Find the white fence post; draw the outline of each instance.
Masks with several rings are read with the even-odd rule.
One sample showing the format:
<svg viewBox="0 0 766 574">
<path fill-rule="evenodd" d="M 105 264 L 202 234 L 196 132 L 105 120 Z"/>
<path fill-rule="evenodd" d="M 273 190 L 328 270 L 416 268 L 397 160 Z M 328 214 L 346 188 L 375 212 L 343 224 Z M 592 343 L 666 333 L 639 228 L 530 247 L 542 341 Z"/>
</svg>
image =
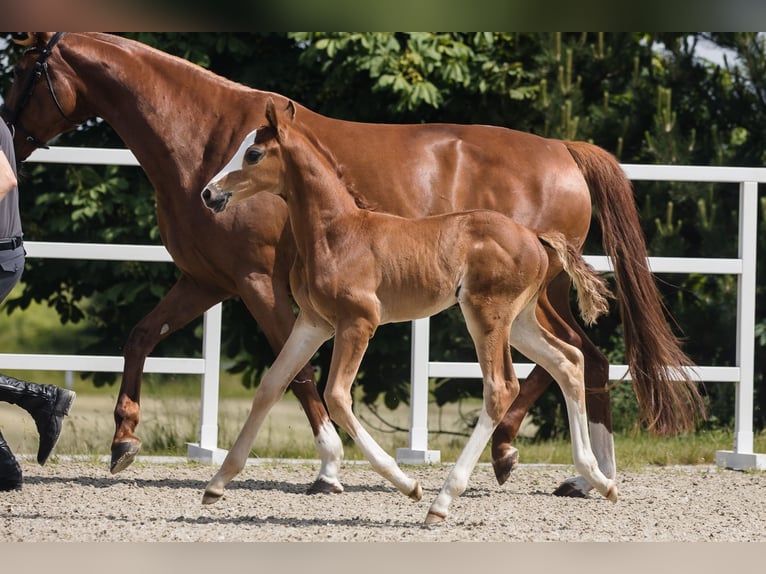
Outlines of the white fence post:
<svg viewBox="0 0 766 574">
<path fill-rule="evenodd" d="M 427 422 L 429 398 L 428 394 L 429 362 L 428 350 L 429 346 L 430 327 L 429 318 L 412 321 L 411 350 L 411 390 L 410 415 L 409 448 L 397 448 L 396 453 L 397 462 L 413 464 L 434 463 L 440 462 L 440 450 L 428 450 L 428 429 Z"/>
<path fill-rule="evenodd" d="M 202 382 L 200 416 L 201 421 L 199 443 L 187 443 L 187 455 L 188 459 L 215 464 L 222 463 L 228 451 L 217 447 L 218 431 L 219 384 L 222 314 L 222 304 L 218 303 L 204 314 L 203 329 L 203 346 L 204 372 L 202 376 Z"/>
<path fill-rule="evenodd" d="M 766 455 L 753 453 L 754 356 L 755 352 L 756 261 L 758 197 L 757 183 L 753 180 L 740 183 L 739 226 L 739 256 L 742 260 L 742 272 L 738 279 L 737 346 L 737 363 L 740 369 L 740 380 L 736 383 L 735 412 L 735 431 L 733 451 L 716 451 L 716 463 L 727 468 L 742 469 L 756 468 L 766 471 Z"/>
</svg>

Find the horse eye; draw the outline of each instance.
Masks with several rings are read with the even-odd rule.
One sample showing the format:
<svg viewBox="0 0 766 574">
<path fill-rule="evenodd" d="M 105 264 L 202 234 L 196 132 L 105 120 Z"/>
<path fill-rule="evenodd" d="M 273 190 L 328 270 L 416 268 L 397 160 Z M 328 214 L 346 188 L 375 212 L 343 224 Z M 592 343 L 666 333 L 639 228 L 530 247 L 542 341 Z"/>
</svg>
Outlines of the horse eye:
<svg viewBox="0 0 766 574">
<path fill-rule="evenodd" d="M 259 149 L 252 148 L 247 151 L 245 155 L 245 159 L 248 164 L 254 164 L 261 160 L 264 155 L 263 151 Z"/>
</svg>

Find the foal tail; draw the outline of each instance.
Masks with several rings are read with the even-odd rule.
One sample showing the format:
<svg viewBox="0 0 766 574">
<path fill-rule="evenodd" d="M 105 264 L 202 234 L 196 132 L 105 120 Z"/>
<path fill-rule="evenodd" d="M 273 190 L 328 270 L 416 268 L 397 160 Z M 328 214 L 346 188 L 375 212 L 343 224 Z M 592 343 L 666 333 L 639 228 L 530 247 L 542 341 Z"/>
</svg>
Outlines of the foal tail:
<svg viewBox="0 0 766 574">
<path fill-rule="evenodd" d="M 627 359 L 641 415 L 650 430 L 659 435 L 670 434 L 693 429 L 699 417 L 704 418 L 704 408 L 697 384 L 684 371 L 694 364 L 681 349 L 679 341 L 669 326 L 664 305 L 652 274 L 646 263 L 647 251 L 634 199 L 632 186 L 615 158 L 600 147 L 584 142 L 570 142 L 564 142 L 583 174 L 595 205 L 602 231 L 604 248 L 613 261 L 622 320 Z"/>
<path fill-rule="evenodd" d="M 571 278 L 576 289 L 578 304 L 580 315 L 587 325 L 593 325 L 598 318 L 609 311 L 608 299 L 614 298 L 605 280 L 585 261 L 580 252 L 567 241 L 563 234 L 556 232 L 539 234 L 540 240 L 555 251 L 562 264 L 564 270 Z"/>
</svg>

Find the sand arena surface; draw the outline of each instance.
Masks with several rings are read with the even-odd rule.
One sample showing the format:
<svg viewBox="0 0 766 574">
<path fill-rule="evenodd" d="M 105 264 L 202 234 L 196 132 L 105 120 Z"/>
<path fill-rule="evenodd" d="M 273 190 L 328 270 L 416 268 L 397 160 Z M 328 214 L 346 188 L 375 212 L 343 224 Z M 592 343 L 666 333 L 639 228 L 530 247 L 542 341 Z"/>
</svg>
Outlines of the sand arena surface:
<svg viewBox="0 0 766 574">
<path fill-rule="evenodd" d="M 53 456 L 43 468 L 26 456 L 21 462 L 25 480 L 22 491 L 0 493 L 0 542 L 155 542 L 224 541 L 315 542 L 338 541 L 367 542 L 436 542 L 465 541 L 528 542 L 539 541 L 584 542 L 694 541 L 766 542 L 766 473 L 722 470 L 712 466 L 656 468 L 618 473 L 620 500 L 614 505 L 595 493 L 588 499 L 563 499 L 550 494 L 574 470 L 569 466 L 520 465 L 504 486 L 497 485 L 490 467 L 482 464 L 473 472 L 467 492 L 453 503 L 447 522 L 434 528 L 421 526 L 428 509 L 449 471 L 448 465 L 406 467 L 407 471 L 421 481 L 425 495 L 419 503 L 411 502 L 365 464 L 345 464 L 340 476 L 346 490 L 343 494 L 308 496 L 303 493 L 314 480 L 318 467 L 315 463 L 258 462 L 250 465 L 230 484 L 223 499 L 214 505 L 201 506 L 202 491 L 218 467 L 182 462 L 158 462 L 154 459 L 140 459 L 120 474 L 110 475 L 106 460 L 79 460 Z"/>
</svg>

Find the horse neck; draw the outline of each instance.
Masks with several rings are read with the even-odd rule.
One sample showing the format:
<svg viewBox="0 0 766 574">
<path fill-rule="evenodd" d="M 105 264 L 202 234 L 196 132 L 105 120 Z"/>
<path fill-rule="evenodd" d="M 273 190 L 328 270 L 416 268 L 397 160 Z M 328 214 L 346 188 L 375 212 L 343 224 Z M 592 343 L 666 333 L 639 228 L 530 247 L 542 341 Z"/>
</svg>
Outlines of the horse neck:
<svg viewBox="0 0 766 574">
<path fill-rule="evenodd" d="M 183 60 L 130 40 L 106 35 L 72 35 L 71 49 L 68 42 L 61 44 L 62 55 L 75 73 L 80 101 L 86 102 L 89 115 L 96 115 L 108 122 L 135 155 L 157 191 L 168 189 L 197 193 L 219 166 L 226 162 L 225 154 L 245 123 L 241 114 L 252 106 L 229 104 L 231 100 L 256 93 Z M 194 96 L 185 98 L 184 93 Z"/>
<path fill-rule="evenodd" d="M 291 225 L 299 253 L 302 257 L 313 260 L 321 256 L 327 245 L 327 234 L 337 230 L 337 223 L 342 218 L 358 214 L 361 210 L 339 174 L 337 164 L 329 152 L 308 137 L 292 137 L 289 145 L 285 147 L 285 154 L 287 174 L 286 183 L 292 190 L 288 205 Z"/>
</svg>

